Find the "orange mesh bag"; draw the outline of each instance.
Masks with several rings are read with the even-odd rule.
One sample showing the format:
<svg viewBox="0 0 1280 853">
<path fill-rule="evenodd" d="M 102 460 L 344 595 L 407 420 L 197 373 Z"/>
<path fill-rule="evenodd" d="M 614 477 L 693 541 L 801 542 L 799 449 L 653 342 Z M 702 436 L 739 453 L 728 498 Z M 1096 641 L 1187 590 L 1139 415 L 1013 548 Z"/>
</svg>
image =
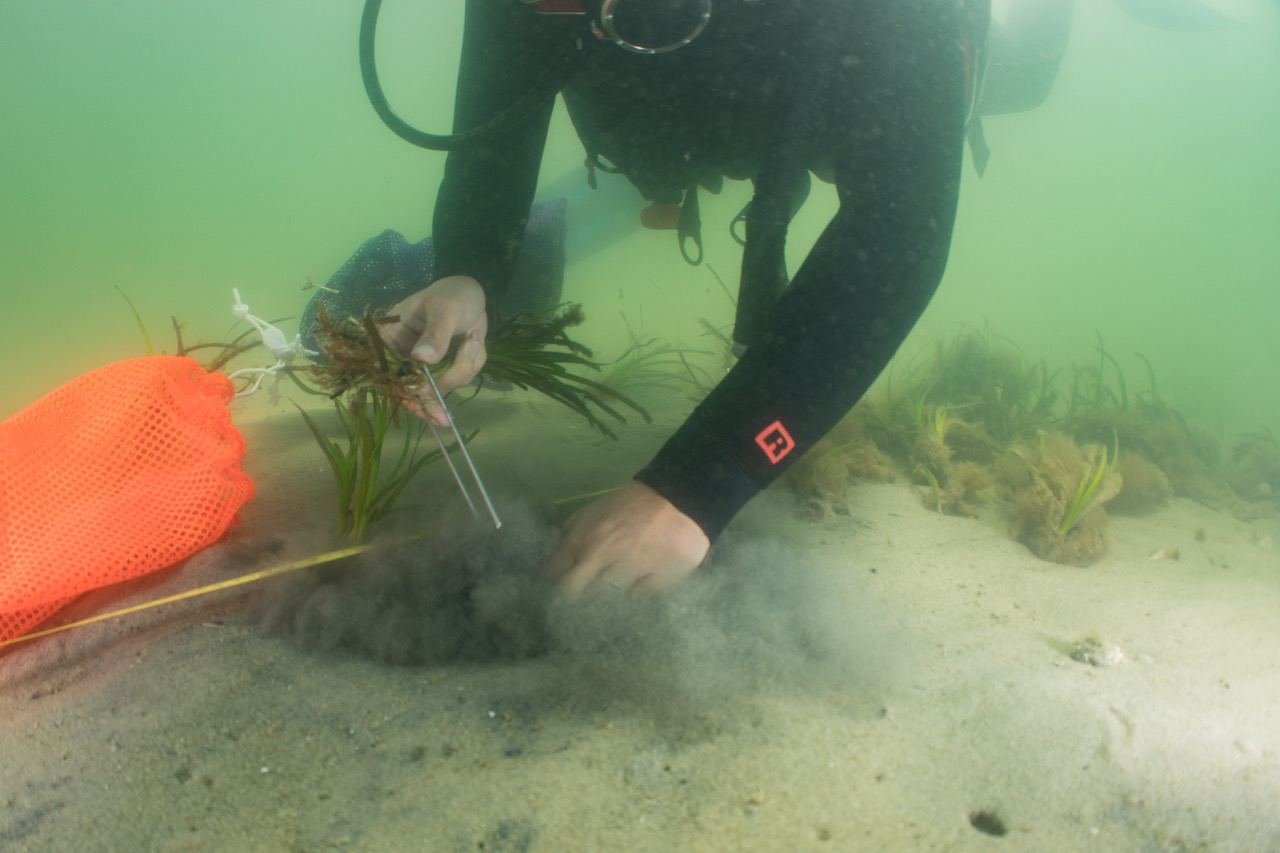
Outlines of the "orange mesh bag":
<svg viewBox="0 0 1280 853">
<path fill-rule="evenodd" d="M 235 391 L 229 378 L 204 371 L 195 360 L 184 357 L 150 356 L 115 363 L 80 377 L 50 393 L 0 425 L 0 642 L 21 635 L 82 593 L 164 568 L 215 542 L 235 519 L 239 508 L 254 495 L 253 481 L 240 470 L 246 443 L 231 421 L 227 405 Z"/>
</svg>

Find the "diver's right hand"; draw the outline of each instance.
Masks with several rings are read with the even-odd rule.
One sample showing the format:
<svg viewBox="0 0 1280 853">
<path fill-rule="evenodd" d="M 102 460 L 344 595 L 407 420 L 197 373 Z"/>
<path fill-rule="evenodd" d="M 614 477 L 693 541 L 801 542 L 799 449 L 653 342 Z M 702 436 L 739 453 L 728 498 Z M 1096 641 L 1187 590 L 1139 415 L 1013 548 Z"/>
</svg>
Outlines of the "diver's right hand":
<svg viewBox="0 0 1280 853">
<path fill-rule="evenodd" d="M 448 352 L 455 339 L 461 339 L 451 365 L 434 380 L 442 395 L 469 382 L 479 373 L 486 361 L 485 341 L 488 323 L 483 288 L 476 279 L 466 276 L 450 276 L 438 280 L 426 288 L 406 298 L 389 310 L 388 315 L 399 315 L 399 320 L 382 327 L 382 336 L 397 353 L 429 365 L 437 364 Z M 417 389 L 420 414 L 438 426 L 448 426 L 448 420 L 429 384 Z"/>
</svg>

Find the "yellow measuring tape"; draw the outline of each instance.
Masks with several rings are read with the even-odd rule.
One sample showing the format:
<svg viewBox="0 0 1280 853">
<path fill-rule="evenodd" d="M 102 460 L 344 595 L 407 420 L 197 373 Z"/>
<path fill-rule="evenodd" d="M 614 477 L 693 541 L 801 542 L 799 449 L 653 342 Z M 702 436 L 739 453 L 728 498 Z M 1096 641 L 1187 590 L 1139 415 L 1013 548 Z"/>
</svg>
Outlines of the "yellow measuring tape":
<svg viewBox="0 0 1280 853">
<path fill-rule="evenodd" d="M 359 545 L 322 554 L 187 591 L 152 601 L 109 612 L 44 630 L 38 631 L 0 642 L 0 648 L 78 627 L 221 590 L 357 555 L 371 549 L 373 545 Z M 414 536 L 385 544 L 400 544 L 420 537 Z"/>
</svg>

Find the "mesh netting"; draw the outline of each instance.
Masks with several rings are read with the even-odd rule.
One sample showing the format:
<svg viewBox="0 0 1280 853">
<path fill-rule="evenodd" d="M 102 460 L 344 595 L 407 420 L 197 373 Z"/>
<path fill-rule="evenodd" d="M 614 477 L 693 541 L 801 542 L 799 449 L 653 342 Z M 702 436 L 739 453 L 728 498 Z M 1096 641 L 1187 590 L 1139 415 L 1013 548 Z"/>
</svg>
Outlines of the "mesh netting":
<svg viewBox="0 0 1280 853">
<path fill-rule="evenodd" d="M 238 509 L 254 495 L 253 481 L 239 468 L 246 446 L 226 407 L 234 391 L 226 376 L 207 373 L 191 358 L 154 356 L 115 363 L 75 379 L 0 424 L 0 641 L 19 636 L 83 592 L 137 577 L 175 563 L 214 542 L 235 519 Z"/>
<path fill-rule="evenodd" d="M 383 311 L 433 282 L 435 254 L 431 236 L 412 245 L 397 231 L 387 230 L 363 244 L 357 251 L 310 300 L 304 310 L 299 326 L 305 347 L 315 350 L 316 302 L 322 302 L 331 321 Z M 559 302 L 565 269 L 566 201 L 560 198 L 537 204 L 531 208 L 523 241 L 512 271 L 511 281 L 498 307 L 499 314 L 506 316 L 528 311 L 544 311 L 555 307 Z"/>
</svg>

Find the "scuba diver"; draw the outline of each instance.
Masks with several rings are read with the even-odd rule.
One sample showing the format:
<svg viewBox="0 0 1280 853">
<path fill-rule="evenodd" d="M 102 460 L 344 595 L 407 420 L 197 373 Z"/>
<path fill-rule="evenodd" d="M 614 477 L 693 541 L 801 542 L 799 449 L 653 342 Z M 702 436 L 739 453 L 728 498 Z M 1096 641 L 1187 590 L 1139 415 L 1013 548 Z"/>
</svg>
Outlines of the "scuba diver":
<svg viewBox="0 0 1280 853">
<path fill-rule="evenodd" d="M 627 590 L 660 589 L 692 573 L 735 514 L 837 423 L 878 377 L 928 304 L 945 269 L 958 198 L 964 141 L 969 135 L 979 170 L 980 113 L 1011 112 L 1038 105 L 1055 76 L 1071 23 L 1071 0 L 1017 0 L 990 39 L 991 62 L 1016 73 L 983 89 L 991 21 L 989 0 L 467 0 L 452 135 L 434 136 L 407 126 L 387 105 L 371 63 L 379 0 L 367 0 L 360 41 L 366 87 L 378 115 L 402 137 L 425 147 L 449 151 L 434 214 L 433 238 L 396 262 L 407 271 L 429 269 L 429 283 L 389 309 L 400 319 L 384 328 L 384 337 L 399 353 L 433 365 L 453 351 L 453 362 L 420 397 L 421 414 L 439 427 L 449 423 L 439 397 L 473 380 L 486 362 L 486 333 L 524 278 L 518 270 L 523 249 L 544 233 L 563 233 L 562 218 L 540 230 L 529 220 L 555 97 L 561 94 L 587 154 L 588 172 L 621 173 L 648 202 L 650 217 L 675 226 L 682 253 L 693 263 L 701 257 L 698 189 L 719 190 L 725 178 L 753 181 L 754 196 L 741 215 L 746 231 L 733 340 L 739 361 L 631 482 L 571 516 L 550 569 L 565 590 L 580 591 L 599 583 Z M 785 266 L 788 222 L 808 192 L 810 173 L 835 185 L 839 208 L 793 277 Z M 347 266 L 354 270 L 375 266 L 356 257 Z"/>
<path fill-rule="evenodd" d="M 452 139 L 434 215 L 435 282 L 391 309 L 401 318 L 383 330 L 388 343 L 404 354 L 433 365 L 460 339 L 452 366 L 435 379 L 441 395 L 470 381 L 484 365 L 488 312 L 505 294 L 534 194 L 555 96 L 561 92 L 592 166 L 621 171 L 652 204 L 678 205 L 683 237 L 695 243 L 698 187 L 717 190 L 725 178 L 752 180 L 734 340 L 743 351 L 736 365 L 629 484 L 572 515 L 550 568 L 565 589 L 576 592 L 599 582 L 623 589 L 659 589 L 691 573 L 735 514 L 825 434 L 871 386 L 927 305 L 943 274 L 957 205 L 966 118 L 973 107 L 988 12 L 986 0 L 785 0 L 763 3 L 701 0 L 605 0 L 593 3 L 474 0 L 467 7 Z M 787 225 L 811 172 L 835 183 L 841 206 L 793 278 L 788 277 L 784 254 Z M 438 401 L 423 392 L 422 413 L 436 425 L 448 425 Z"/>
</svg>

